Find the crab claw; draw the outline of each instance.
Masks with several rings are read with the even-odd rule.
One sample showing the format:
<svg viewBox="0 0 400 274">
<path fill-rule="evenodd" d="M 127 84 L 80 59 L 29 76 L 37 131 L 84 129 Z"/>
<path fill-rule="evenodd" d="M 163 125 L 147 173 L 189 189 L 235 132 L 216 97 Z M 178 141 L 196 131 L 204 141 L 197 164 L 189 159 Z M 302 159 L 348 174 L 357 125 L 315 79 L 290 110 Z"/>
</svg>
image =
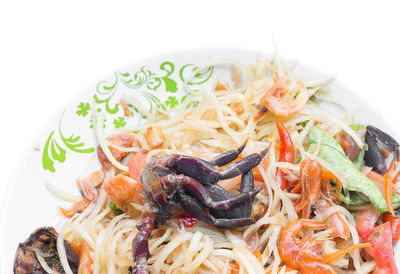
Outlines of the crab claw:
<svg viewBox="0 0 400 274">
<path fill-rule="evenodd" d="M 247 173 L 249 171 L 253 168 L 256 167 L 267 154 L 269 150 L 269 148 L 268 148 L 258 153 L 254 153 L 234 163 L 227 167 L 220 173 L 219 178 L 220 179 L 224 180 L 225 179 L 229 179 L 237 176 L 243 173 Z"/>
<path fill-rule="evenodd" d="M 391 136 L 375 127 L 368 125 L 365 137 L 365 141 L 368 147 L 365 153 L 364 159 L 366 164 L 371 167 L 377 172 L 381 174 L 386 173 L 386 164 L 385 159 L 379 147 L 381 147 L 390 152 L 393 152 L 396 158 L 399 159 L 400 153 L 399 145 L 396 140 L 394 140 Z"/>
<path fill-rule="evenodd" d="M 247 144 L 248 140 L 246 140 L 240 147 L 235 150 L 232 150 L 224 152 L 218 155 L 214 158 L 208 161 L 210 164 L 219 166 L 223 166 L 228 164 L 235 160 L 243 150 Z"/>
</svg>

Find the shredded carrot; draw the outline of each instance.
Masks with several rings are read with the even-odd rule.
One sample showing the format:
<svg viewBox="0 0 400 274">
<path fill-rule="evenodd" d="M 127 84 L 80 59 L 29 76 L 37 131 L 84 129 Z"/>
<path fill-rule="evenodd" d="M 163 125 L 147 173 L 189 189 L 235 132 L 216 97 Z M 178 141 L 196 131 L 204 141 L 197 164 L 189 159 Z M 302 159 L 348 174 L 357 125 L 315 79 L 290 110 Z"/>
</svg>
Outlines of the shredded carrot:
<svg viewBox="0 0 400 274">
<path fill-rule="evenodd" d="M 238 274 L 240 270 L 240 267 L 238 263 L 236 261 L 235 263 L 231 263 L 229 264 L 231 272 L 231 274 Z"/>
<path fill-rule="evenodd" d="M 70 209 L 66 209 L 59 207 L 60 212 L 67 218 L 71 218 L 72 217 L 77 213 L 79 213 L 86 209 L 90 202 L 85 199 L 83 199 L 79 201 L 74 203 Z"/>
<path fill-rule="evenodd" d="M 393 185 L 393 187 L 397 192 L 398 189 L 396 184 L 397 184 L 399 173 L 397 173 L 393 179 L 392 181 Z"/>
<path fill-rule="evenodd" d="M 131 116 L 132 114 L 128 107 L 122 98 L 120 101 L 121 106 L 123 109 L 125 116 Z"/>
<path fill-rule="evenodd" d="M 385 182 L 385 177 L 380 174 L 372 170 L 366 175 L 369 179 L 371 179 L 384 184 Z"/>
<path fill-rule="evenodd" d="M 345 248 L 341 249 L 337 251 L 324 256 L 324 261 L 325 263 L 329 263 L 338 259 L 342 257 L 346 254 L 360 248 L 366 248 L 371 246 L 371 244 L 369 243 L 358 243 L 360 244 L 355 244 Z"/>
<path fill-rule="evenodd" d="M 371 170 L 366 176 L 370 179 L 371 179 L 380 183 L 385 184 L 385 177 L 380 174 L 376 172 Z M 392 185 L 392 188 L 396 191 L 398 191 L 398 189 L 397 185 L 393 184 L 395 185 Z M 395 178 L 397 178 L 396 176 Z"/>
<path fill-rule="evenodd" d="M 257 248 L 254 252 L 254 254 L 257 259 L 261 264 L 262 262 L 262 254 Z"/>
<path fill-rule="evenodd" d="M 297 184 L 296 184 L 294 188 L 289 192 L 291 193 L 298 193 L 299 192 L 301 188 L 301 184 L 299 183 Z"/>
<path fill-rule="evenodd" d="M 392 201 L 392 192 L 393 190 L 392 179 L 389 173 L 388 173 L 384 175 L 385 181 L 385 198 L 388 206 L 389 212 L 393 215 L 391 216 L 396 216 L 394 212 Z"/>
</svg>

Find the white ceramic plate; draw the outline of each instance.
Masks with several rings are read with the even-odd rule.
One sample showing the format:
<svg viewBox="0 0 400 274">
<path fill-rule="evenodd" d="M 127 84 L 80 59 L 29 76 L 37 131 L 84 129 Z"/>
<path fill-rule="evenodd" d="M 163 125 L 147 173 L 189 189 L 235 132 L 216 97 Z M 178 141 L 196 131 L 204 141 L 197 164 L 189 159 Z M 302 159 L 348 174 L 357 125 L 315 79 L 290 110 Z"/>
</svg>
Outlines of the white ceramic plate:
<svg viewBox="0 0 400 274">
<path fill-rule="evenodd" d="M 24 241 L 35 228 L 58 224 L 57 206 L 64 205 L 45 188 L 45 181 L 47 180 L 69 193 L 79 194 L 75 183 L 76 178 L 98 168 L 96 148 L 97 144 L 92 127 L 94 112 L 103 113 L 105 118 L 105 131 L 106 135 L 118 129 L 145 121 L 139 113 L 133 111 L 133 116 L 127 120 L 119 103 L 122 94 L 132 95 L 142 102 L 144 107 L 149 108 L 159 105 L 171 109 L 181 104 L 185 94 L 182 88 L 182 83 L 195 67 L 203 65 L 213 60 L 224 59 L 234 59 L 248 65 L 266 54 L 242 50 L 220 49 L 222 50 L 197 50 L 168 54 L 141 61 L 114 73 L 87 89 L 64 109 L 60 111 L 36 140 L 33 146 L 25 155 L 8 189 L 1 217 L 0 242 L 2 273 L 11 273 L 15 252 L 19 242 Z M 390 128 L 384 123 L 380 116 L 376 113 L 357 96 L 338 83 L 333 81 L 329 86 L 333 93 L 341 97 L 352 105 L 356 103 L 360 108 L 361 119 L 377 126 L 391 133 Z M 193 87 L 214 85 L 216 76 L 230 80 L 230 67 L 221 65 L 207 71 L 190 82 Z M 321 76 L 317 71 L 298 64 L 292 75 L 315 77 Z M 400 258 L 400 251 L 397 247 L 396 260 Z"/>
</svg>

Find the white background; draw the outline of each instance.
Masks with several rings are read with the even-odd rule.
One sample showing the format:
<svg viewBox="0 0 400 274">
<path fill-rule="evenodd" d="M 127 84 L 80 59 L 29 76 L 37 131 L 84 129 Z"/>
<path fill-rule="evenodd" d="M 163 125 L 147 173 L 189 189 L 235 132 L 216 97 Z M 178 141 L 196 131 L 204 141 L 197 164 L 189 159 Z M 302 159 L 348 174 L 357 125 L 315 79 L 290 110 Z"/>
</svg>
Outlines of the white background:
<svg viewBox="0 0 400 274">
<path fill-rule="evenodd" d="M 222 47 L 253 49 L 265 52 L 273 52 L 272 38 L 273 34 L 284 57 L 295 58 L 304 63 L 320 69 L 327 74 L 338 74 L 339 80 L 361 95 L 382 114 L 393 127 L 396 133 L 400 132 L 398 99 L 400 90 L 399 82 L 400 46 L 399 34 L 400 22 L 399 5 L 394 1 L 323 1 L 226 1 L 222 0 L 182 1 L 124 1 L 120 0 L 104 1 L 19 0 L 21 1 L 0 1 L 0 116 L 1 126 L 0 137 L 1 169 L 0 192 L 4 191 L 25 149 L 32 145 L 32 140 L 53 116 L 60 109 L 83 89 L 110 72 L 140 59 L 167 52 L 191 48 Z"/>
</svg>

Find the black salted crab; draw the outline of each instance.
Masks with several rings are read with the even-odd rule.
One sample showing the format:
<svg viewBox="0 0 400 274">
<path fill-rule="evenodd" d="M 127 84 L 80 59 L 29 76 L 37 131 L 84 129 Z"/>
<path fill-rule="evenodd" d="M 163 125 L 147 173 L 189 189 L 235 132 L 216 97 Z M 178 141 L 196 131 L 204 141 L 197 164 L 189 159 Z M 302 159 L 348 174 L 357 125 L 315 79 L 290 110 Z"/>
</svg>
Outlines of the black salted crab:
<svg viewBox="0 0 400 274">
<path fill-rule="evenodd" d="M 364 160 L 366 165 L 371 167 L 377 172 L 384 175 L 387 171 L 385 158 L 381 152 L 381 148 L 388 152 L 392 152 L 396 160 L 399 160 L 400 152 L 400 147 L 398 142 L 392 137 L 388 134 L 373 126 L 369 125 L 368 124 L 365 136 L 365 141 L 367 145 L 367 149 L 365 153 Z"/>
<path fill-rule="evenodd" d="M 27 240 L 19 245 L 15 256 L 14 267 L 14 273 L 19 274 L 35 273 L 36 274 L 43 274 L 47 273 L 42 267 L 37 257 L 35 252 L 39 252 L 50 268 L 54 271 L 60 273 L 65 273 L 59 258 L 57 250 L 57 237 L 58 235 L 54 228 L 50 227 L 43 227 L 45 228 L 40 228 L 33 232 Z M 65 240 L 64 244 L 69 265 L 73 273 L 77 273 L 79 260 L 77 255 L 69 242 Z"/>
<path fill-rule="evenodd" d="M 227 165 L 235 160 L 244 149 L 245 144 L 235 150 L 227 151 L 208 161 L 188 156 L 174 154 L 161 157 L 154 157 L 148 161 L 141 175 L 141 182 L 146 198 L 146 202 L 141 219 L 137 227 L 139 231 L 133 242 L 133 257 L 135 265 L 132 272 L 138 274 L 151 273 L 146 261 L 150 257 L 148 243 L 152 230 L 171 218 L 170 210 L 176 204 L 180 204 L 183 209 L 200 220 L 216 227 L 225 228 L 239 227 L 249 225 L 255 222 L 259 216 L 250 217 L 252 204 L 255 196 L 261 189 L 254 189 L 254 181 L 251 169 L 257 166 L 268 151 L 268 148 L 260 153 L 254 153 L 228 166 L 221 172 L 218 167 Z M 242 174 L 240 195 L 233 196 L 217 184 L 218 181 L 235 177 Z"/>
</svg>

